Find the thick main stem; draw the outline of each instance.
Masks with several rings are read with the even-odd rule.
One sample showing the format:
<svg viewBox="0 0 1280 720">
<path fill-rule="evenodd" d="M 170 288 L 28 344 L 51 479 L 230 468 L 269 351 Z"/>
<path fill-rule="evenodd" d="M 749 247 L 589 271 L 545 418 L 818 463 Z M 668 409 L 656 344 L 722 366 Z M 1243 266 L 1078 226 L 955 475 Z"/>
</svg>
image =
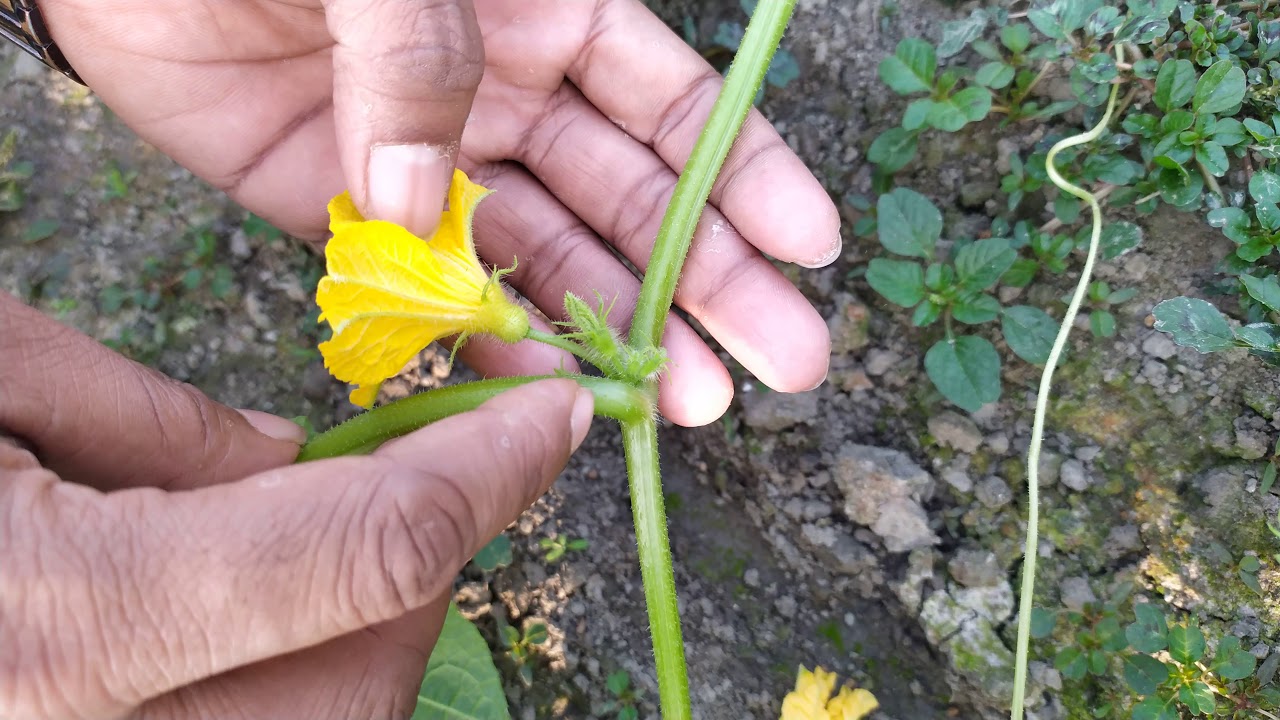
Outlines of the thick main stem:
<svg viewBox="0 0 1280 720">
<path fill-rule="evenodd" d="M 660 700 L 661 716 L 665 720 L 689 720 L 691 713 L 684 650 L 670 548 L 667 535 L 665 509 L 661 483 L 655 419 L 651 416 L 642 420 L 621 423 L 640 564 L 655 658 Z"/>
<path fill-rule="evenodd" d="M 1101 207 L 1096 196 L 1063 178 L 1054 164 L 1055 156 L 1064 149 L 1094 141 L 1105 131 L 1114 111 L 1119 85 L 1112 86 L 1105 114 L 1090 131 L 1063 139 L 1051 148 L 1046 158 L 1046 169 L 1051 180 L 1058 188 L 1088 203 L 1091 211 L 1092 232 L 1084 266 L 1043 370 L 1038 390 L 1028 457 L 1028 519 L 1020 595 L 1015 665 L 1014 693 L 1010 713 L 1011 720 L 1022 720 L 1024 712 L 1032 606 L 1033 602 L 1038 544 L 1039 502 L 1039 464 L 1046 416 L 1054 372 L 1090 283 L 1099 245 L 1102 223 Z M 1116 47 L 1117 62 L 1123 62 L 1124 52 L 1122 45 Z"/>
<path fill-rule="evenodd" d="M 653 348 L 661 344 L 668 312 L 673 302 L 676 286 L 698 222 L 719 172 L 750 110 L 794 8 L 795 0 L 761 0 L 755 9 L 719 96 L 680 176 L 663 220 L 647 267 L 631 329 L 630 343 L 639 349 Z"/>
</svg>

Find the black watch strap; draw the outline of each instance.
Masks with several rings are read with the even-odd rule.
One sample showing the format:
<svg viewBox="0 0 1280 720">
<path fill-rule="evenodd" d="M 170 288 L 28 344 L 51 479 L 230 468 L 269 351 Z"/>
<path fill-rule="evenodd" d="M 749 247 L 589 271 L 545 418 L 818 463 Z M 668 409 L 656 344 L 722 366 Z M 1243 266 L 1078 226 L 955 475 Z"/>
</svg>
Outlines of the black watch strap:
<svg viewBox="0 0 1280 720">
<path fill-rule="evenodd" d="M 35 0 L 0 0 L 0 35 L 14 43 L 33 56 L 80 84 L 84 84 L 53 40 L 42 18 Z"/>
</svg>

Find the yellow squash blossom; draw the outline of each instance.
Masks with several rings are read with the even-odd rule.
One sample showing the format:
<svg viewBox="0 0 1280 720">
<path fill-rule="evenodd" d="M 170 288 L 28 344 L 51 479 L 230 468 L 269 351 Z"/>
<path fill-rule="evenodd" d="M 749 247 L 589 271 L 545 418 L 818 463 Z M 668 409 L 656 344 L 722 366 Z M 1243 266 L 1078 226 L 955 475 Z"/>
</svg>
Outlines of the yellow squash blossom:
<svg viewBox="0 0 1280 720">
<path fill-rule="evenodd" d="M 784 698 L 780 720 L 861 720 L 878 708 L 878 702 L 872 693 L 864 689 L 853 689 L 843 686 L 835 698 L 830 698 L 836 684 L 836 675 L 816 666 L 812 673 L 801 665 L 798 673 L 795 689 Z"/>
<path fill-rule="evenodd" d="M 433 341 L 455 334 L 488 333 L 510 343 L 523 339 L 529 327 L 528 312 L 510 300 L 478 260 L 471 229 L 475 207 L 490 191 L 471 182 L 460 169 L 454 172 L 446 209 L 434 234 L 425 240 L 392 223 L 363 219 L 346 192 L 329 203 L 331 239 L 326 248 L 327 275 L 321 279 L 316 293 L 322 319 L 334 329 L 332 339 L 318 345 L 326 366 L 336 378 L 358 386 L 351 394 L 351 402 L 367 408 L 373 405 L 382 382 L 398 373 L 410 359 Z"/>
</svg>

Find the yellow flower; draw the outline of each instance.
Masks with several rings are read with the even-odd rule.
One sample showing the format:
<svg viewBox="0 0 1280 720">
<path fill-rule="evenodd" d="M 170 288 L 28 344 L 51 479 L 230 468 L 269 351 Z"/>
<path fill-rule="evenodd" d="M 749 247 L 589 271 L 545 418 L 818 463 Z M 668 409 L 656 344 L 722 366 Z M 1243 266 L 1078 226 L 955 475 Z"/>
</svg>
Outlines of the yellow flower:
<svg viewBox="0 0 1280 720">
<path fill-rule="evenodd" d="M 835 698 L 830 698 L 836 682 L 836 675 L 816 666 L 812 673 L 801 665 L 798 673 L 795 689 L 784 698 L 780 720 L 860 720 L 878 708 L 878 702 L 868 690 L 843 687 Z"/>
<path fill-rule="evenodd" d="M 489 333 L 510 344 L 524 338 L 529 326 L 527 311 L 508 299 L 496 280 L 487 273 L 477 257 L 471 227 L 475 206 L 491 191 L 472 183 L 461 170 L 455 172 L 448 196 L 448 206 L 435 233 L 425 241 L 396 224 L 363 219 L 346 192 L 329 203 L 331 239 L 326 248 L 327 275 L 321 279 L 316 293 L 322 319 L 332 326 L 333 338 L 319 345 L 326 366 L 337 379 L 359 386 L 351 395 L 352 403 L 371 408 L 382 382 L 398 373 L 408 361 L 433 341 L 454 334 Z"/>
</svg>

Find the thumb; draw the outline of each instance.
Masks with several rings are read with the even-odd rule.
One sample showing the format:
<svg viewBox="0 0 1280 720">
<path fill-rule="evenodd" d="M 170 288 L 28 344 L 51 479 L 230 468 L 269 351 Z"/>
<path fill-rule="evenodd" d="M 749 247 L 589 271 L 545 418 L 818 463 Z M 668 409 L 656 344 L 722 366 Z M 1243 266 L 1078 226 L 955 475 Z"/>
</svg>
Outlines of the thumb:
<svg viewBox="0 0 1280 720">
<path fill-rule="evenodd" d="M 438 223 L 457 158 L 461 137 L 484 67 L 483 43 L 471 0 L 324 0 L 327 23 L 334 40 L 334 108 L 340 158 L 353 199 L 366 217 L 399 223 L 421 237 L 429 237 Z"/>
<path fill-rule="evenodd" d="M 272 470 L 235 482 L 177 494 L 137 489 L 104 495 L 56 481 L 48 472 L 32 470 L 0 484 L 0 506 L 27 509 L 0 515 L 0 567 L 5 567 L 5 582 L 0 584 L 0 673 L 21 691 L 17 700 L 0 692 L 0 717 L 32 717 L 20 709 L 73 707 L 85 717 L 111 717 L 169 691 L 238 667 L 306 648 L 427 606 L 449 590 L 460 567 L 546 490 L 587 432 L 592 410 L 591 396 L 570 380 L 543 381 L 507 392 L 470 413 L 450 418 L 399 439 L 366 457 L 325 460 Z M 83 620 L 74 633 L 66 629 L 67 617 Z"/>
</svg>

